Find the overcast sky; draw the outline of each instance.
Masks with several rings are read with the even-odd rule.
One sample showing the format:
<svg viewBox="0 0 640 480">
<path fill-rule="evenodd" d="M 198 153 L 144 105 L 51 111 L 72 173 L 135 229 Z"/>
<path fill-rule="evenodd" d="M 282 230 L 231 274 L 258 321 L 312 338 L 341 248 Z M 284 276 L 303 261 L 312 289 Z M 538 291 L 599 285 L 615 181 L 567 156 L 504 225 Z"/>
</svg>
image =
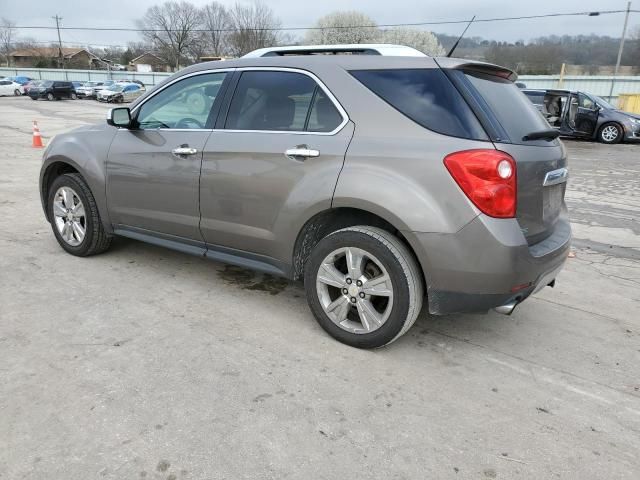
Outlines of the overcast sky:
<svg viewBox="0 0 640 480">
<path fill-rule="evenodd" d="M 509 2 L 502 0 L 484 0 L 480 3 L 469 0 L 430 1 L 426 0 L 326 0 L 322 1 L 288 0 L 268 0 L 269 4 L 284 26 L 310 26 L 321 16 L 337 10 L 358 10 L 368 14 L 379 24 L 467 19 L 476 14 L 478 18 L 485 18 L 552 13 L 626 9 L 626 1 L 616 0 L 604 2 L 600 0 L 538 0 L 534 2 Z M 57 14 L 63 17 L 62 25 L 70 27 L 88 26 L 117 27 L 134 27 L 136 18 L 141 17 L 149 6 L 161 2 L 152 0 L 75 0 L 29 0 L 25 2 L 10 0 L 0 0 L 0 16 L 9 18 L 19 25 L 56 25 L 51 16 Z M 596 34 L 620 37 L 624 14 L 611 14 L 594 17 L 566 17 L 474 24 L 466 35 L 506 41 L 527 40 L 540 36 L 555 34 Z M 62 30 L 62 41 L 82 44 L 124 44 L 131 40 L 140 40 L 136 32 L 100 32 Z M 40 30 L 23 29 L 18 31 L 20 37 L 31 37 L 41 41 L 54 41 L 58 38 L 55 30 Z M 459 34 L 464 27 L 460 25 L 424 27 L 436 32 Z M 630 29 L 640 24 L 640 14 L 631 13 Z M 195 5 L 206 5 L 207 0 L 192 0 Z M 236 0 L 221 0 L 221 4 L 232 5 Z M 640 0 L 632 8 L 640 9 Z M 304 32 L 291 32 L 301 36 Z"/>
</svg>

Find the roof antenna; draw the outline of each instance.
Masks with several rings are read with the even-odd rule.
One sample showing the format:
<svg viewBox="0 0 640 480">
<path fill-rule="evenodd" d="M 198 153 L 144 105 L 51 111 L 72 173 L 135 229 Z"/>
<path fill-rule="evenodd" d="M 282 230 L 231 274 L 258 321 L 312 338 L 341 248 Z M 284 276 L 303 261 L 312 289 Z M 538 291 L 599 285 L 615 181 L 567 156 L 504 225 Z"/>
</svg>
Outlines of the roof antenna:
<svg viewBox="0 0 640 480">
<path fill-rule="evenodd" d="M 474 15 L 467 25 L 462 33 L 450 50 L 446 56 L 447 57 L 451 57 L 451 56 L 457 47 L 459 43 L 465 34 L 466 32 L 473 22 L 475 20 L 476 16 Z"/>
</svg>

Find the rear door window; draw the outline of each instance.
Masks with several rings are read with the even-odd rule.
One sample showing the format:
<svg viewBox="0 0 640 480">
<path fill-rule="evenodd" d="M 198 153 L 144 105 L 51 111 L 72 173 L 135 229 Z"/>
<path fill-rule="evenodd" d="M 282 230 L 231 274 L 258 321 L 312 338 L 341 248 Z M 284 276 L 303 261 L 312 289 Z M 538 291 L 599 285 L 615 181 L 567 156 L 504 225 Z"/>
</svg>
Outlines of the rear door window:
<svg viewBox="0 0 640 480">
<path fill-rule="evenodd" d="M 370 90 L 401 113 L 420 125 L 435 132 L 451 136 L 479 140 L 489 140 L 480 123 L 464 99 L 444 73 L 439 69 L 388 69 L 384 70 L 359 70 L 349 72 Z"/>
<path fill-rule="evenodd" d="M 263 131 L 296 131 L 331 132 L 340 126 L 343 119 L 333 103 L 315 81 L 307 75 L 295 72 L 275 71 L 245 71 L 240 77 L 231 103 L 224 128 L 234 130 Z"/>
</svg>

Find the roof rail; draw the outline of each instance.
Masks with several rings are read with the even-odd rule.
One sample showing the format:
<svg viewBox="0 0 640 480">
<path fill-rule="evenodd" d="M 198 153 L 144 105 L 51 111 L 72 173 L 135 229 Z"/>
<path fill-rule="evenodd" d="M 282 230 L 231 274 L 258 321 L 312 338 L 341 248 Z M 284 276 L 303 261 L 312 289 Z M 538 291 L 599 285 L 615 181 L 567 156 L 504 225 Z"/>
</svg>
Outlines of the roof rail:
<svg viewBox="0 0 640 480">
<path fill-rule="evenodd" d="M 273 47 L 264 48 L 255 50 L 245 55 L 244 58 L 253 57 L 287 56 L 292 55 L 370 55 L 393 56 L 426 56 L 425 54 L 411 47 L 402 45 L 388 44 L 339 44 L 337 45 L 312 45 Z"/>
</svg>

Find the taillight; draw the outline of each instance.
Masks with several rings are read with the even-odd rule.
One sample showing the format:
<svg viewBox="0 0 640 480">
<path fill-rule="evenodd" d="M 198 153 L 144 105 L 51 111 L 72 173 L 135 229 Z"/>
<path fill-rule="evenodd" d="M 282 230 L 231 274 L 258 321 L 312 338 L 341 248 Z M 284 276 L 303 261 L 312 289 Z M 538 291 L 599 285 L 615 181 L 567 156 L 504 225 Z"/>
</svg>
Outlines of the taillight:
<svg viewBox="0 0 640 480">
<path fill-rule="evenodd" d="M 443 160 L 446 168 L 463 191 L 476 207 L 489 216 L 500 218 L 515 218 L 517 201 L 516 164 L 513 158 L 505 152 L 488 149 L 477 149 L 457 152 L 449 155 Z"/>
</svg>

